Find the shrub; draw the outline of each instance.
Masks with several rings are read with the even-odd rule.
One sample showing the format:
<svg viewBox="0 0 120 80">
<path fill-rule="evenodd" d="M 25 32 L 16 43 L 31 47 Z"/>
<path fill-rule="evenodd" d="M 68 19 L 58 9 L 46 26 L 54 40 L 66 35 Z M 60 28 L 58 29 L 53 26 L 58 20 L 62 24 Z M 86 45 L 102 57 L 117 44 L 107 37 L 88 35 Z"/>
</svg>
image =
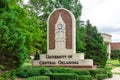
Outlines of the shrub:
<svg viewBox="0 0 120 80">
<path fill-rule="evenodd" d="M 107 74 L 107 70 L 106 70 L 103 68 L 98 68 L 100 69 L 90 70 L 89 71 L 91 76 L 95 78 L 96 76 L 96 74 Z"/>
<path fill-rule="evenodd" d="M 96 74 L 96 76 L 97 80 L 102 80 L 106 78 L 107 78 L 107 74 Z"/>
<path fill-rule="evenodd" d="M 106 71 L 112 70 L 112 66 L 107 66 L 103 69 L 108 70 Z"/>
<path fill-rule="evenodd" d="M 90 75 L 90 72 L 87 70 L 74 70 L 74 73 L 80 75 Z"/>
<path fill-rule="evenodd" d="M 38 67 L 23 67 L 19 69 L 18 68 L 16 75 L 18 77 L 23 78 L 27 78 L 33 76 L 42 76 L 46 74 L 47 73 L 51 73 L 49 69 L 48 68 Z"/>
<path fill-rule="evenodd" d="M 50 77 L 50 80 L 77 80 L 78 79 L 78 75 L 77 74 L 65 73 L 50 73 L 45 75 Z"/>
<path fill-rule="evenodd" d="M 93 80 L 92 76 L 88 75 L 80 75 L 82 76 L 78 76 L 78 80 Z"/>
<path fill-rule="evenodd" d="M 34 56 L 34 60 L 39 60 L 40 58 L 40 54 L 39 56 L 38 51 L 36 51 L 36 54 Z"/>
<path fill-rule="evenodd" d="M 89 70 L 91 76 L 94 78 L 96 77 L 96 71 L 94 70 Z"/>
<path fill-rule="evenodd" d="M 73 69 L 69 68 L 57 67 L 53 68 L 52 68 L 49 70 L 53 73 L 73 73 L 74 72 Z"/>
<path fill-rule="evenodd" d="M 120 59 L 120 50 L 112 50 L 111 53 L 111 59 L 115 59 L 113 60 L 117 59 Z"/>
<path fill-rule="evenodd" d="M 57 67 L 56 68 L 52 68 L 49 70 L 53 73 L 74 73 L 80 75 L 90 75 L 90 72 L 87 70 L 81 70 L 69 68 Z"/>
<path fill-rule="evenodd" d="M 9 80 L 7 79 L 15 80 L 16 78 L 16 74 L 15 76 L 16 72 L 14 69 L 10 71 L 4 73 L 2 77 L 2 80 Z M 1 80 L 1 79 L 0 78 L 0 80 Z"/>
<path fill-rule="evenodd" d="M 31 77 L 24 79 L 27 80 L 49 80 L 51 79 L 47 76 L 33 76 L 35 77 Z"/>
<path fill-rule="evenodd" d="M 107 74 L 108 78 L 112 78 L 113 75 L 111 71 L 108 71 Z"/>
<path fill-rule="evenodd" d="M 96 74 L 107 74 L 107 70 L 106 70 L 103 68 L 99 68 L 97 69 L 96 70 Z"/>
</svg>

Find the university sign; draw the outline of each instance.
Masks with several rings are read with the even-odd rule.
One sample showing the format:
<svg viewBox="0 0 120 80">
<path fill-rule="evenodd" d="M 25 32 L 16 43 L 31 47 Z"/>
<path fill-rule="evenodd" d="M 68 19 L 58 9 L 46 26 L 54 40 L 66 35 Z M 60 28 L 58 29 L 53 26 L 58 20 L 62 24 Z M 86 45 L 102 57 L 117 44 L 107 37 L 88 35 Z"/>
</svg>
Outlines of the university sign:
<svg viewBox="0 0 120 80">
<path fill-rule="evenodd" d="M 74 66 L 91 66 L 92 68 L 93 64 L 93 60 L 91 59 L 84 59 L 84 54 L 82 53 L 83 54 L 79 53 L 76 53 L 76 27 L 75 23 L 76 23 L 74 15 L 68 10 L 63 8 L 58 8 L 49 15 L 47 23 L 47 54 L 41 54 L 40 56 L 40 60 L 33 60 L 33 66 L 65 66 L 69 67 Z"/>
</svg>

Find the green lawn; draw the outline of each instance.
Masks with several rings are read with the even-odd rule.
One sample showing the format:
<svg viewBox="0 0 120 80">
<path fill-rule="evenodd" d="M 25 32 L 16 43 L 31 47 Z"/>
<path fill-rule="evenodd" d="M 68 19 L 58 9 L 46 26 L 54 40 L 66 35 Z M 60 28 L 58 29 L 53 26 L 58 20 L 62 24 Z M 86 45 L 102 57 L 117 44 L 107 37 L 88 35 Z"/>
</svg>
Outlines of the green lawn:
<svg viewBox="0 0 120 80">
<path fill-rule="evenodd" d="M 108 59 L 107 64 L 120 64 L 118 60 L 109 60 Z"/>
<path fill-rule="evenodd" d="M 111 70 L 116 68 L 120 68 L 120 62 L 117 60 L 109 60 L 108 59 L 107 64 L 105 68 Z M 120 74 L 120 72 L 115 72 L 112 74 Z"/>
<path fill-rule="evenodd" d="M 120 62 L 117 60 L 108 60 L 107 63 L 106 67 L 112 67 L 112 69 L 118 67 L 120 67 Z"/>
<path fill-rule="evenodd" d="M 32 60 L 30 59 L 26 59 L 25 63 L 21 66 L 32 66 Z"/>
</svg>

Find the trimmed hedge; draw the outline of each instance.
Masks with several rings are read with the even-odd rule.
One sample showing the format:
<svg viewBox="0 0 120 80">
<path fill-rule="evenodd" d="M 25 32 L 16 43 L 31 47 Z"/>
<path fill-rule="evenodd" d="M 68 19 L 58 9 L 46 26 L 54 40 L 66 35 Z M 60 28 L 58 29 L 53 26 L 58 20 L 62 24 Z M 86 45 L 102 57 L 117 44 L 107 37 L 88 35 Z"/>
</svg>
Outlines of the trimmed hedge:
<svg viewBox="0 0 120 80">
<path fill-rule="evenodd" d="M 96 76 L 97 80 L 102 80 L 107 78 L 107 74 L 96 74 Z"/>
<path fill-rule="evenodd" d="M 107 74 L 108 78 L 112 78 L 113 75 L 111 71 L 108 71 Z"/>
<path fill-rule="evenodd" d="M 24 80 L 49 80 L 51 79 L 47 76 L 35 76 L 27 78 Z"/>
<path fill-rule="evenodd" d="M 96 78 L 96 74 L 107 74 L 107 70 L 106 70 L 103 68 L 98 68 L 100 69 L 93 70 L 89 70 L 90 74 L 93 78 Z"/>
<path fill-rule="evenodd" d="M 78 76 L 78 80 L 93 80 L 92 76 L 88 75 L 80 75 L 82 76 Z"/>
<path fill-rule="evenodd" d="M 53 73 L 74 73 L 80 75 L 90 75 L 90 72 L 87 70 L 81 70 L 68 68 L 62 68 L 64 67 L 60 68 L 62 67 L 58 67 L 56 68 L 52 68 L 49 70 Z"/>
<path fill-rule="evenodd" d="M 74 73 L 74 69 L 61 67 L 53 67 L 55 68 L 50 68 L 50 71 L 53 73 Z"/>
<path fill-rule="evenodd" d="M 45 75 L 50 77 L 50 80 L 78 80 L 78 75 L 76 74 L 64 73 L 50 73 Z"/>
<path fill-rule="evenodd" d="M 80 79 L 81 76 L 82 76 L 82 78 L 84 78 L 83 80 L 88 80 L 86 79 L 86 76 L 92 76 L 93 78 L 96 78 L 96 76 L 97 74 L 107 74 L 107 77 L 110 78 L 112 77 L 112 72 L 110 72 L 110 71 L 103 68 L 101 69 L 100 67 L 99 69 L 95 69 L 95 70 L 79 70 L 80 69 L 64 68 L 64 67 L 52 67 L 52 68 L 47 68 L 47 67 L 33 67 L 33 66 L 29 66 L 29 67 L 26 66 L 26 67 L 22 67 L 17 70 L 15 75 L 20 78 L 28 78 L 28 77 L 32 77 L 32 76 L 45 76 L 45 75 L 50 73 L 49 77 L 51 75 L 51 76 L 54 76 L 54 79 L 57 76 L 57 77 L 60 77 L 61 75 L 68 76 L 72 74 L 73 75 L 74 74 L 74 75 L 78 75 L 77 77 Z M 79 78 L 78 76 L 80 76 Z M 87 77 L 88 79 L 89 77 Z M 72 78 L 70 78 L 72 80 Z M 61 80 L 60 78 L 59 80 Z M 53 74 L 55 74 L 53 75 Z M 68 74 L 68 75 L 67 75 Z M 55 75 L 55 76 L 54 75 Z M 84 77 L 85 77 L 85 78 Z M 75 78 L 76 79 L 76 78 Z M 91 79 L 91 78 L 90 78 Z M 56 79 L 55 79 L 56 80 Z M 64 80 L 64 79 L 63 80 Z"/>
<path fill-rule="evenodd" d="M 23 68 L 19 68 L 16 72 L 16 76 L 22 78 L 26 78 L 34 76 L 43 76 L 47 73 L 51 73 L 49 69 L 48 68 L 40 67 L 21 67 Z"/>
<path fill-rule="evenodd" d="M 90 72 L 87 70 L 74 70 L 74 73 L 80 75 L 90 75 Z"/>
</svg>

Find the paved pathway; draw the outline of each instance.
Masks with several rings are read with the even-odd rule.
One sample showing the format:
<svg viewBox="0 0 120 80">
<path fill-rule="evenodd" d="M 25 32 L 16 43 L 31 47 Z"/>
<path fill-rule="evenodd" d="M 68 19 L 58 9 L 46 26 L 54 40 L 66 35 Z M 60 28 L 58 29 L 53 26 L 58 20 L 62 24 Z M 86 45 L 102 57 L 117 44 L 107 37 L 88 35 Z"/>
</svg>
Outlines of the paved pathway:
<svg viewBox="0 0 120 80">
<path fill-rule="evenodd" d="M 120 73 L 120 68 L 116 68 L 114 69 L 110 70 L 114 73 Z"/>
<path fill-rule="evenodd" d="M 120 80 L 120 75 L 114 74 L 113 75 L 113 77 L 108 79 L 104 79 L 107 80 Z M 120 68 L 116 68 L 110 71 L 114 72 L 113 73 L 118 73 L 116 72 L 120 73 Z"/>
<path fill-rule="evenodd" d="M 107 80 L 120 80 L 120 75 L 114 74 L 113 73 L 113 77 L 108 79 L 104 79 Z"/>
</svg>

